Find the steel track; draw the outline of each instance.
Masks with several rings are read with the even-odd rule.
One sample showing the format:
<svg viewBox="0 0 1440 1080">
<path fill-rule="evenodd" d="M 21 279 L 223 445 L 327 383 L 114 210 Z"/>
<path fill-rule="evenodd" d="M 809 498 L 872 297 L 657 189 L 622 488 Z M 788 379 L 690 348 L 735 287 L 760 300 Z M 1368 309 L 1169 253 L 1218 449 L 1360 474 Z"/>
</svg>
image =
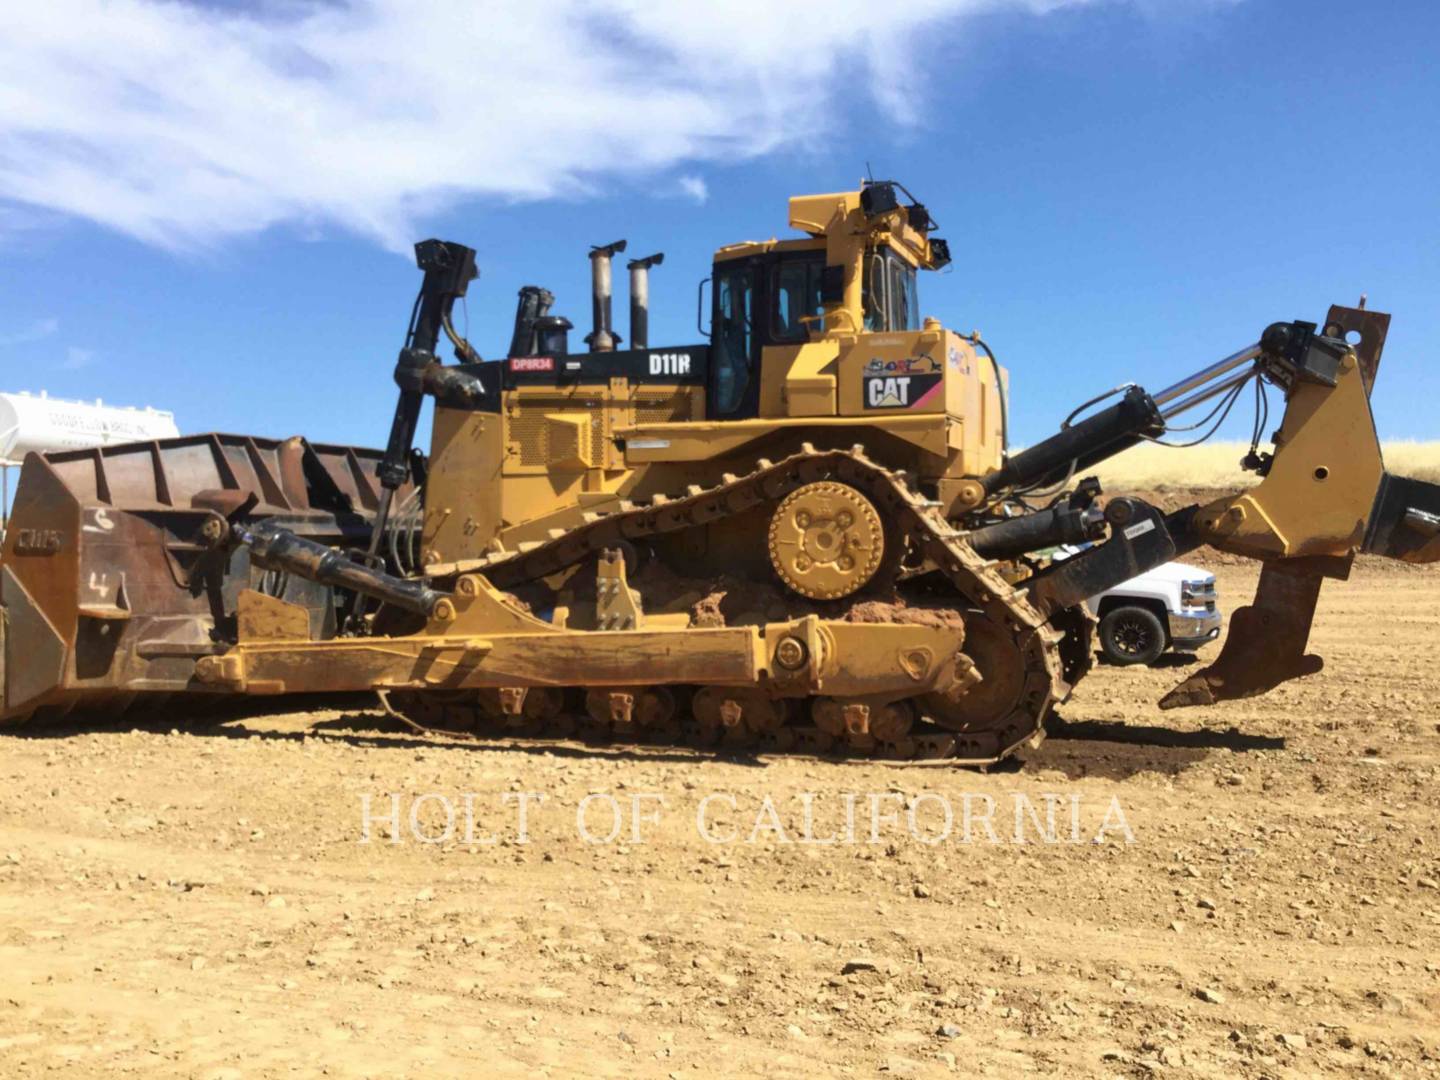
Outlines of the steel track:
<svg viewBox="0 0 1440 1080">
<path fill-rule="evenodd" d="M 952 730 L 940 716 L 922 722 L 920 729 L 889 744 L 865 736 L 852 743 L 804 723 L 803 715 L 773 733 L 715 732 L 678 722 L 671 731 L 616 728 L 603 732 L 595 722 L 568 714 L 511 727 L 476 702 L 442 701 L 425 694 L 392 695 L 385 707 L 417 732 L 450 738 L 458 735 L 572 737 L 579 733 L 610 740 L 859 756 L 901 761 L 942 759 L 977 764 L 997 761 L 1041 734 L 1050 707 L 1063 700 L 1081 673 L 1063 663 L 1059 646 L 1064 636 L 986 561 L 976 554 L 939 512 L 938 505 L 913 491 L 902 474 L 874 463 L 859 446 L 846 450 L 818 450 L 806 444 L 801 451 L 775 463 L 761 458 L 754 471 L 743 476 L 727 475 L 714 488 L 691 487 L 683 497 L 656 496 L 647 503 L 622 502 L 614 512 L 587 514 L 581 526 L 463 565 L 461 571 L 482 573 L 499 589 L 513 588 L 579 564 L 622 542 L 633 543 L 707 524 L 780 499 L 805 484 L 828 479 L 848 484 L 868 496 L 899 537 L 949 581 L 966 611 L 987 619 L 1007 635 L 1023 666 L 1015 702 L 1001 715 L 969 719 Z"/>
</svg>

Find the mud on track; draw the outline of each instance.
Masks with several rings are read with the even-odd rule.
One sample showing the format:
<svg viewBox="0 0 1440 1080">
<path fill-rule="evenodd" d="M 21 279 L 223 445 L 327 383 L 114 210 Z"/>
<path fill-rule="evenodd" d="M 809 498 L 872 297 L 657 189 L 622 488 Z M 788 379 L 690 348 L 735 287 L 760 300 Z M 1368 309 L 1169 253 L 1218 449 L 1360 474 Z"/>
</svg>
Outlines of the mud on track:
<svg viewBox="0 0 1440 1080">
<path fill-rule="evenodd" d="M 1440 574 L 1365 562 L 1349 584 L 1326 584 L 1313 645 L 1330 666 L 1313 680 L 1208 712 L 1161 713 L 1153 702 L 1187 671 L 1098 668 L 1064 711 L 1069 728 L 1007 770 L 983 773 L 790 759 L 715 759 L 681 750 L 609 751 L 579 745 L 428 745 L 394 729 L 376 711 L 330 710 L 189 726 L 183 716 L 133 730 L 0 737 L 0 1075 L 139 1074 L 209 1076 L 658 1075 L 993 1075 L 1204 1076 L 1425 1075 L 1440 1070 L 1440 842 L 1434 837 L 1440 760 Z M 961 843 L 961 802 L 994 798 L 997 836 L 1012 841 L 1016 794 L 1044 810 L 1045 793 L 1079 799 L 1081 843 L 989 843 L 979 826 Z M 476 842 L 421 843 L 406 835 L 415 796 L 475 794 Z M 870 793 L 888 810 L 928 792 L 947 797 L 957 814 L 951 838 L 930 846 L 911 836 L 904 811 L 868 840 Z M 592 791 L 614 796 L 627 813 L 615 843 L 586 844 L 576 833 L 576 806 Z M 780 844 L 803 834 L 802 792 L 814 792 L 812 836 L 843 832 L 846 793 L 859 797 L 857 844 Z M 399 794 L 404 842 L 360 844 L 362 795 L 381 813 Z M 662 792 L 666 803 L 635 844 L 629 835 L 631 795 Z M 1227 607 L 1254 591 L 1251 566 L 1217 567 Z M 1136 841 L 1089 843 L 1115 798 Z M 515 792 L 547 795 L 529 814 L 528 844 L 517 844 Z M 707 824 L 738 842 L 709 845 L 696 832 L 696 808 L 712 794 Z M 938 799 L 916 805 L 921 833 L 939 834 Z M 594 834 L 609 831 L 608 807 L 596 799 L 587 820 Z M 445 824 L 434 799 L 416 819 L 433 831 Z M 748 844 L 768 795 L 778 813 Z M 1058 831 L 1069 841 L 1068 801 Z"/>
</svg>

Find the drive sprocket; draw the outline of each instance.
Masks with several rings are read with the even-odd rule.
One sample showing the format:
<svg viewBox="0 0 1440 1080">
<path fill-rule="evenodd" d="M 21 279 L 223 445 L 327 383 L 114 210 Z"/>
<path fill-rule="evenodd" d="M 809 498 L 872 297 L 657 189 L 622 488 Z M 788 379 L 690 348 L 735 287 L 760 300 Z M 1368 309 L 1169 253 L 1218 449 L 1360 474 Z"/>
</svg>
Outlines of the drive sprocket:
<svg viewBox="0 0 1440 1080">
<path fill-rule="evenodd" d="M 794 593 L 813 599 L 839 599 L 853 594 L 870 582 L 880 568 L 885 552 L 885 531 L 873 503 L 849 484 L 819 480 L 802 486 L 785 497 L 771 515 L 768 531 L 768 555 L 777 575 Z"/>
</svg>

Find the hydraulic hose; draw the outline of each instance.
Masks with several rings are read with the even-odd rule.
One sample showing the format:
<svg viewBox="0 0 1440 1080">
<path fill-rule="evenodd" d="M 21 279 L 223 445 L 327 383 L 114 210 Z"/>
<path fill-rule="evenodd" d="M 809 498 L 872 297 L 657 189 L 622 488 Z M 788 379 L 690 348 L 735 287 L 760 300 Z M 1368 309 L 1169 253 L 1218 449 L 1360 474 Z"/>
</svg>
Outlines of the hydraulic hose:
<svg viewBox="0 0 1440 1080">
<path fill-rule="evenodd" d="M 1008 457 L 1008 404 L 1000 366 L 996 357 L 992 350 L 976 331 L 970 335 L 969 339 L 973 345 L 983 350 L 990 362 L 994 373 L 1000 406 L 1002 445 L 1002 465 Z"/>
</svg>

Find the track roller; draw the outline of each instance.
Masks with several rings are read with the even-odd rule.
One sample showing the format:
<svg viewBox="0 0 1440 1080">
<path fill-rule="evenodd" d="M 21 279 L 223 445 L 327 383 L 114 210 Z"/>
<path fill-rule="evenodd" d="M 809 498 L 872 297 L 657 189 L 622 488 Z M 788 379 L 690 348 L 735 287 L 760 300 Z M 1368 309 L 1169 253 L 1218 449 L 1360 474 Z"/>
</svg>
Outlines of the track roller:
<svg viewBox="0 0 1440 1080">
<path fill-rule="evenodd" d="M 772 698 L 758 690 L 742 687 L 707 687 L 696 692 L 692 706 L 693 715 L 702 732 L 724 738 L 726 742 L 739 743 L 780 730 L 786 723 L 788 712 L 785 700 Z"/>
<path fill-rule="evenodd" d="M 483 689 L 478 692 L 478 705 L 488 719 L 502 721 L 507 727 L 521 727 L 547 721 L 558 715 L 564 707 L 564 694 L 560 689 L 549 687 L 507 687 L 494 689 Z"/>
<path fill-rule="evenodd" d="M 676 701 L 673 692 L 666 686 L 626 687 L 594 688 L 586 692 L 586 712 L 591 719 L 602 725 L 613 725 L 619 729 L 665 729 L 672 725 L 676 714 Z"/>
<path fill-rule="evenodd" d="M 817 728 L 831 737 L 844 740 L 858 748 L 868 748 L 878 743 L 898 745 L 908 736 L 915 722 L 915 713 L 911 705 L 905 701 L 875 704 L 856 700 L 843 701 L 829 696 L 814 699 L 811 708 L 811 717 Z"/>
</svg>

